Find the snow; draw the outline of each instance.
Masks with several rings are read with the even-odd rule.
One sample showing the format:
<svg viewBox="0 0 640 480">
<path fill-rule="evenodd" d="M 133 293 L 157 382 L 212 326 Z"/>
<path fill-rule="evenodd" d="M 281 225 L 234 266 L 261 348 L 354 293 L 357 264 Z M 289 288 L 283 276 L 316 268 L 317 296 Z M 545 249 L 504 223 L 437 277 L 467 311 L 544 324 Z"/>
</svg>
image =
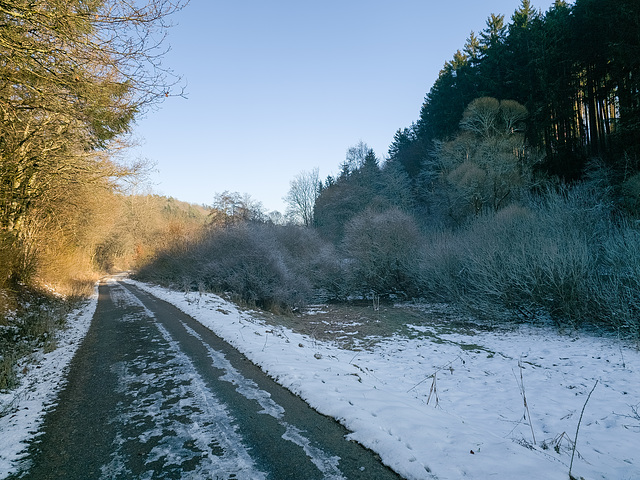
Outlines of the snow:
<svg viewBox="0 0 640 480">
<path fill-rule="evenodd" d="M 636 414 L 640 400 L 640 355 L 637 349 L 616 339 L 581 334 L 561 335 L 549 328 L 524 327 L 503 332 L 438 333 L 424 325 L 411 327 L 415 335 L 382 339 L 365 350 L 356 352 L 339 348 L 334 342 L 323 342 L 281 327 L 275 328 L 213 294 L 186 294 L 136 282 L 137 286 L 173 304 L 224 338 L 270 375 L 322 413 L 336 418 L 352 432 L 348 437 L 377 452 L 385 463 L 407 479 L 485 479 L 502 478 L 567 480 L 576 428 L 589 391 L 598 383 L 583 413 L 571 474 L 588 479 L 640 479 L 640 458 L 635 450 L 640 443 L 640 419 Z M 523 392 L 532 418 L 530 426 L 523 398 Z"/>
<path fill-rule="evenodd" d="M 220 379 L 231 383 L 237 386 L 237 391 L 246 398 L 256 400 L 263 409 L 260 413 L 266 414 L 275 418 L 285 429 L 284 439 L 301 446 L 314 465 L 323 473 L 325 480 L 345 480 L 338 467 L 339 458 L 331 456 L 312 445 L 310 440 L 304 436 L 303 432 L 283 420 L 285 409 L 273 401 L 269 393 L 261 389 L 251 380 L 246 378 L 237 370 L 231 364 L 222 353 L 215 350 L 203 342 L 207 349 L 209 357 L 213 360 L 213 364 L 225 371 L 225 375 L 221 376 Z M 200 335 L 184 323 L 182 324 L 189 334 L 201 340 Z"/>
<path fill-rule="evenodd" d="M 228 341 L 271 376 L 322 413 L 336 418 L 352 432 L 348 437 L 376 451 L 387 465 L 408 479 L 567 479 L 575 434 L 583 407 L 572 474 L 587 479 L 640 479 L 640 457 L 636 451 L 640 441 L 640 377 L 640 354 L 637 349 L 616 339 L 579 334 L 560 335 L 552 329 L 527 327 L 501 332 L 443 333 L 422 325 L 411 327 L 412 335 L 380 339 L 360 351 L 342 349 L 335 343 L 305 336 L 282 327 L 276 328 L 213 294 L 186 294 L 150 285 L 129 281 L 180 308 Z M 40 360 L 40 368 L 29 371 L 15 394 L 14 413 L 0 417 L 0 478 L 7 476 L 29 437 L 25 432 L 37 430 L 46 406 L 51 404 L 62 382 L 63 368 L 83 334 L 81 317 L 88 326 L 95 300 L 71 323 L 78 333 L 60 342 L 63 346 Z M 598 382 L 586 406 L 584 401 Z M 1 406 L 11 401 L 0 396 Z"/>
<path fill-rule="evenodd" d="M 16 461 L 25 456 L 28 442 L 33 439 L 42 423 L 46 411 L 55 407 L 57 394 L 63 388 L 69 364 L 72 358 L 88 330 L 96 308 L 98 296 L 96 286 L 93 296 L 82 306 L 69 314 L 66 329 L 59 332 L 56 338 L 58 347 L 51 352 L 45 354 L 41 351 L 35 352 L 20 379 L 20 387 L 8 393 L 0 393 L 0 479 L 16 471 Z"/>
<path fill-rule="evenodd" d="M 102 478 L 133 478 L 133 474 L 127 467 L 127 456 L 124 452 L 133 450 L 141 444 L 153 445 L 158 438 L 160 442 L 152 448 L 144 463 L 149 466 L 161 462 L 165 470 L 182 472 L 182 478 L 206 479 L 210 471 L 225 472 L 232 478 L 267 479 L 266 475 L 257 469 L 225 405 L 219 401 L 209 389 L 188 356 L 182 352 L 179 345 L 162 325 L 156 322 L 150 324 L 140 321 L 141 317 L 155 318 L 153 314 L 132 294 L 123 287 L 110 289 L 112 299 L 117 303 L 139 307 L 143 313 L 123 317 L 119 321 L 136 323 L 147 341 L 155 344 L 154 355 L 137 353 L 134 359 L 116 363 L 112 368 L 118 378 L 120 393 L 129 397 L 120 406 L 119 418 L 113 423 L 127 427 L 128 433 L 118 432 L 110 462 L 102 467 Z M 154 471 L 150 468 L 141 478 L 152 478 Z M 188 473 L 183 470 L 184 464 L 191 464 Z M 157 361 L 158 352 L 162 362 Z"/>
<path fill-rule="evenodd" d="M 153 354 L 137 354 L 136 359 L 120 362 L 112 367 L 119 380 L 121 393 L 131 398 L 120 406 L 119 424 L 138 427 L 128 436 L 118 435 L 111 463 L 102 468 L 103 476 L 110 478 L 120 476 L 132 477 L 131 471 L 126 468 L 126 459 L 122 452 L 136 449 L 126 442 L 138 444 L 161 438 L 160 444 L 152 449 L 146 464 L 152 464 L 161 460 L 165 462 L 164 467 L 180 467 L 195 458 L 201 457 L 193 470 L 182 473 L 182 478 L 205 478 L 213 471 L 222 478 L 263 479 L 268 477 L 257 469 L 236 427 L 237 422 L 207 386 L 188 356 L 181 351 L 179 345 L 159 322 L 146 323 L 140 321 L 141 316 L 154 319 L 154 315 L 134 294 L 121 286 L 115 286 L 110 289 L 111 298 L 119 305 L 137 306 L 142 313 L 133 314 L 120 320 L 137 323 L 139 331 L 146 337 L 146 341 L 155 343 Z M 273 417 L 285 428 L 283 438 L 301 447 L 327 480 L 345 480 L 338 467 L 339 459 L 313 446 L 303 432 L 283 420 L 285 411 L 263 390 L 236 370 L 223 354 L 204 344 L 215 366 L 226 373 L 219 378 L 236 386 L 236 390 L 247 399 L 256 400 L 263 410 L 259 412 Z M 198 333 L 183 323 L 184 327 L 190 335 L 200 340 Z M 216 439 L 214 453 L 210 446 L 212 439 Z M 171 386 L 162 392 L 157 388 Z M 157 353 L 162 362 L 155 360 Z M 152 387 L 153 395 L 147 394 Z M 151 469 L 149 479 L 154 474 Z"/>
</svg>

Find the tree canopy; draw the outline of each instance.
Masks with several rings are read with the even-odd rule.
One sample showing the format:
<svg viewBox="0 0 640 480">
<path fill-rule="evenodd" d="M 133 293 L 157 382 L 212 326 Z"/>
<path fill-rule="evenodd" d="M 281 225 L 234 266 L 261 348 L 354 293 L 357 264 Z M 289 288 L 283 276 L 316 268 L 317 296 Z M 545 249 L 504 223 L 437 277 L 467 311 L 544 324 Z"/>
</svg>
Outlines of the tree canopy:
<svg viewBox="0 0 640 480">
<path fill-rule="evenodd" d="M 117 178 L 133 173 L 137 168 L 116 164 L 108 151 L 128 133 L 136 116 L 148 106 L 169 95 L 177 80 L 161 65 L 163 31 L 168 27 L 167 18 L 186 3 L 166 0 L 149 0 L 145 2 L 127 2 L 120 0 L 49 0 L 36 2 L 28 0 L 7 0 L 0 3 L 0 151 L 0 241 L 25 257 L 45 227 L 54 223 L 61 230 L 66 229 L 64 209 L 78 209 L 82 202 L 79 196 L 87 187 L 114 189 Z M 9 275 L 21 276 L 15 268 Z"/>
</svg>

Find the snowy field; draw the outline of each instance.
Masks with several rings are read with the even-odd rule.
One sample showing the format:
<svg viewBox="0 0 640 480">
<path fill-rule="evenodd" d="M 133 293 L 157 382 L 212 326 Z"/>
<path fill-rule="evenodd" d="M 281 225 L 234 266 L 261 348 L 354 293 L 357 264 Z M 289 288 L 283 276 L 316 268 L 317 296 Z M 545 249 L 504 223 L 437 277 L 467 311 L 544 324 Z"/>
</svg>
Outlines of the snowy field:
<svg viewBox="0 0 640 480">
<path fill-rule="evenodd" d="M 334 342 L 323 342 L 263 322 L 214 295 L 186 294 L 132 282 L 185 311 L 246 354 L 254 363 L 321 412 L 336 418 L 352 432 L 349 437 L 379 453 L 383 461 L 407 479 L 567 479 L 576 431 L 583 409 L 572 472 L 576 478 L 628 480 L 640 478 L 640 376 L 640 352 L 613 340 L 580 335 L 560 336 L 553 331 L 528 327 L 504 333 L 441 334 L 422 326 L 414 326 L 412 338 L 398 336 L 377 341 L 364 351 L 341 350 Z M 54 402 L 56 389 L 61 385 L 61 372 L 86 328 L 96 302 L 76 314 L 77 319 L 60 343 L 63 347 L 41 358 L 38 368 L 28 371 L 16 396 L 0 398 L 0 410 L 12 402 L 12 414 L 0 417 L 0 478 L 7 475 L 29 435 L 40 424 L 43 407 Z M 531 423 L 522 398 L 525 394 Z M 595 388 L 585 408 L 585 402 L 595 384 Z"/>
<path fill-rule="evenodd" d="M 138 283 L 136 285 L 179 307 L 239 349 L 277 381 L 300 396 L 320 412 L 337 419 L 353 432 L 349 437 L 378 452 L 385 463 L 408 479 L 568 479 L 573 443 L 582 410 L 590 390 L 598 383 L 586 406 L 580 426 L 572 474 L 586 479 L 631 480 L 640 478 L 640 352 L 615 340 L 584 336 L 560 336 L 551 330 L 524 327 L 511 333 L 441 334 L 437 342 L 427 334 L 414 338 L 392 337 L 362 352 L 341 349 L 331 342 L 322 342 L 256 320 L 215 295 L 191 295 Z M 522 384 L 532 421 L 530 426 L 522 397 Z M 415 327 L 417 334 L 426 327 Z"/>
</svg>

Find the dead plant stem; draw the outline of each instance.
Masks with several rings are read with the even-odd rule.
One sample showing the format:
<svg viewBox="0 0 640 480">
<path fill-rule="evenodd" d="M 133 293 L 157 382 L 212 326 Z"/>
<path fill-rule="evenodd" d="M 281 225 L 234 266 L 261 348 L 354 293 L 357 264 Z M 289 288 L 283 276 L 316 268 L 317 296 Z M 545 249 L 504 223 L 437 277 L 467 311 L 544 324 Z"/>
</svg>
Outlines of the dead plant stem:
<svg viewBox="0 0 640 480">
<path fill-rule="evenodd" d="M 597 379 L 594 385 L 588 395 L 582 409 L 577 426 L 576 431 L 575 438 L 573 444 L 572 453 L 569 471 L 569 478 L 571 479 L 575 478 L 572 475 L 572 469 L 577 442 L 579 430 L 585 409 L 588 402 L 590 398 L 598 383 Z"/>
</svg>

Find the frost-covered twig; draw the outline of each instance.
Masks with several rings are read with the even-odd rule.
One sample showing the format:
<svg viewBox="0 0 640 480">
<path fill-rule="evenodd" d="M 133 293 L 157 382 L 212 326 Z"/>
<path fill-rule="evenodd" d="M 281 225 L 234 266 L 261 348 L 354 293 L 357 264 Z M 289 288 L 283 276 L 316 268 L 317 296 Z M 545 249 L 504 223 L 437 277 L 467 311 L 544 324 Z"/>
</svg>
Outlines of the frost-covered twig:
<svg viewBox="0 0 640 480">
<path fill-rule="evenodd" d="M 582 409 L 579 419 L 573 444 L 572 455 L 569 470 L 569 475 L 570 479 L 574 478 L 571 473 L 572 472 L 572 468 L 577 442 L 580 425 L 581 423 L 586 406 L 590 398 L 598 383 L 597 379 L 590 392 L 587 397 Z"/>
<path fill-rule="evenodd" d="M 463 364 L 465 363 L 463 359 L 458 355 L 458 356 L 449 362 L 437 368 L 436 369 L 433 373 L 427 376 L 408 390 L 407 391 L 408 394 L 410 392 L 426 381 L 431 378 L 434 378 L 437 373 L 442 370 L 446 368 L 451 366 L 455 361 L 459 359 L 461 360 Z M 453 369 L 450 370 L 453 371 Z"/>
</svg>

